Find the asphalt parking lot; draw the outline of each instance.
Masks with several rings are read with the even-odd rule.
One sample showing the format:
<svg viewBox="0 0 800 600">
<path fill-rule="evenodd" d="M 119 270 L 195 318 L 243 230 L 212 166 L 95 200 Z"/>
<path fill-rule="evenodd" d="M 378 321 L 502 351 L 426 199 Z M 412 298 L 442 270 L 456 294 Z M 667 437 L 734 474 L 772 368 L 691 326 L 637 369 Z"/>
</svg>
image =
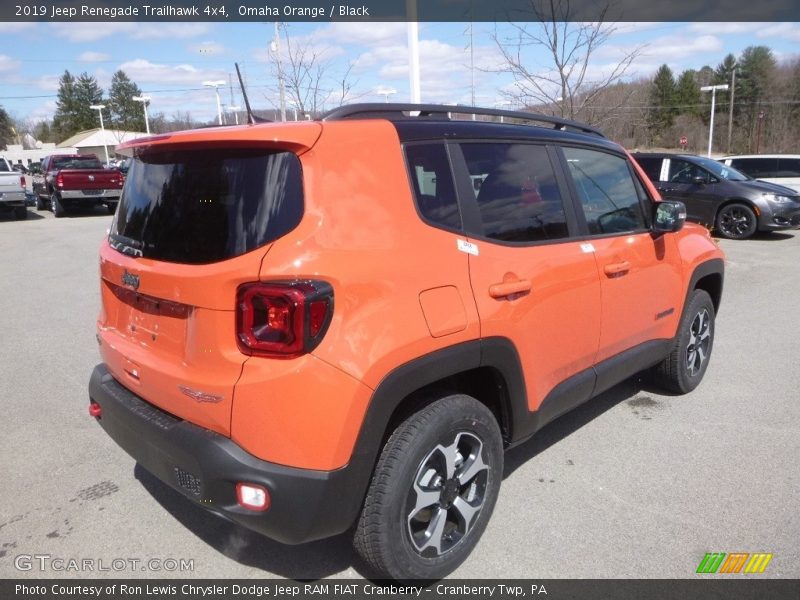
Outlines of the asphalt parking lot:
<svg viewBox="0 0 800 600">
<path fill-rule="evenodd" d="M 800 231 L 721 243 L 729 259 L 711 366 L 702 385 L 688 397 L 665 396 L 642 380 L 630 380 L 548 426 L 536 438 L 506 455 L 506 475 L 492 520 L 477 550 L 453 576 L 488 578 L 692 578 L 705 552 L 769 552 L 775 555 L 763 576 L 800 578 L 800 398 L 798 359 L 800 354 Z M 0 430 L 0 577 L 79 577 L 314 578 L 368 576 L 345 536 L 297 547 L 284 546 L 227 523 L 195 506 L 151 477 L 109 439 L 87 414 L 87 384 L 92 368 L 99 360 L 93 327 L 99 305 L 97 248 L 112 219 L 102 210 L 61 219 L 31 209 L 27 222 L 0 217 L 0 386 L 3 409 Z M 51 559 L 93 559 L 95 571 L 58 571 Z M 99 560 L 107 567 L 122 559 L 127 567 L 98 573 Z M 192 562 L 183 573 L 170 560 Z M 19 556 L 49 555 L 49 559 L 19 560 Z"/>
</svg>

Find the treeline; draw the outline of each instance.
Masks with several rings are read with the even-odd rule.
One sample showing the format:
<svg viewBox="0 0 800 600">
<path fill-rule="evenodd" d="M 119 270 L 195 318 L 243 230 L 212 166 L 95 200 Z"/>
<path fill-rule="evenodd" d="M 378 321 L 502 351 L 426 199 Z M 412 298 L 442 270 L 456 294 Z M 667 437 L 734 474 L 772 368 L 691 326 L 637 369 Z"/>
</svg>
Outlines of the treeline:
<svg viewBox="0 0 800 600">
<path fill-rule="evenodd" d="M 39 121 L 24 120 L 14 121 L 0 106 L 0 150 L 12 143 L 19 143 L 22 135 L 29 132 L 38 141 L 60 143 L 79 132 L 100 127 L 98 109 L 91 109 L 93 105 L 104 105 L 103 114 L 104 126 L 109 129 L 142 132 L 146 130 L 144 110 L 141 102 L 132 99 L 136 96 L 142 97 L 142 90 L 121 69 L 114 73 L 107 95 L 94 77 L 85 72 L 76 76 L 66 70 L 60 78 L 55 113 L 52 119 Z M 169 117 L 161 113 L 149 114 L 149 125 L 152 133 L 160 133 L 196 127 L 202 124 L 194 120 L 189 112 L 179 112 Z"/>
<path fill-rule="evenodd" d="M 764 46 L 747 47 L 738 57 L 730 54 L 714 68 L 708 65 L 676 74 L 665 64 L 661 66 L 652 79 L 618 84 L 605 92 L 597 99 L 594 110 L 599 114 L 598 106 L 616 108 L 601 119 L 594 118 L 591 106 L 577 117 L 600 126 L 608 136 L 631 148 L 657 148 L 679 149 L 679 139 L 685 135 L 688 140 L 687 151 L 701 153 L 707 150 L 711 108 L 711 92 L 701 92 L 700 87 L 727 84 L 730 89 L 716 91 L 713 145 L 714 153 L 782 152 L 796 154 L 800 149 L 800 57 L 779 63 L 771 49 Z"/>
</svg>

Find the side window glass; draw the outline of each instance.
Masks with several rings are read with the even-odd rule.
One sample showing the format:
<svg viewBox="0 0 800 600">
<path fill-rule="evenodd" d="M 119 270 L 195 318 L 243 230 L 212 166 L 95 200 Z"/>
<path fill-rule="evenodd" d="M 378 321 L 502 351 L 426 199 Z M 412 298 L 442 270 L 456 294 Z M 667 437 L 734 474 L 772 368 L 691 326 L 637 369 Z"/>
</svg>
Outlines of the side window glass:
<svg viewBox="0 0 800 600">
<path fill-rule="evenodd" d="M 780 158 L 778 161 L 778 177 L 800 177 L 800 159 L 790 158 Z"/>
<path fill-rule="evenodd" d="M 662 158 L 644 157 L 637 157 L 636 160 L 648 177 L 653 182 L 658 182 L 660 179 L 660 174 L 662 166 Z"/>
<path fill-rule="evenodd" d="M 406 146 L 405 150 L 407 162 L 416 202 L 420 213 L 428 220 L 436 224 L 449 228 L 458 229 L 462 227 L 450 166 L 444 144 L 437 143 L 433 144 L 415 144 Z"/>
<path fill-rule="evenodd" d="M 512 242 L 535 242 L 568 238 L 568 228 L 562 199 L 548 155 L 545 147 L 525 144 L 499 143 L 466 143 L 461 145 L 471 180 L 482 222 L 485 236 L 491 239 Z"/>
<path fill-rule="evenodd" d="M 708 182 L 708 174 L 702 168 L 687 161 L 679 159 L 672 159 L 670 164 L 669 181 L 673 183 L 692 184 L 697 177 L 701 177 L 704 181 Z"/>
<path fill-rule="evenodd" d="M 626 160 L 607 153 L 584 149 L 564 148 L 563 150 L 572 175 L 590 234 L 618 233 L 646 229 L 646 223 L 641 202 L 644 196 L 644 192 L 634 179 Z"/>
</svg>

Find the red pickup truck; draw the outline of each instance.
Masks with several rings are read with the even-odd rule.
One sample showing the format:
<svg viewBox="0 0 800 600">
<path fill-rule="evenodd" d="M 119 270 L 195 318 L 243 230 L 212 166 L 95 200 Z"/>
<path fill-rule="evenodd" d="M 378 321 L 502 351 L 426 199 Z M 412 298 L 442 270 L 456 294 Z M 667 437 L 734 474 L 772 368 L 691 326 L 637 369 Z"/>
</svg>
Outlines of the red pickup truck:
<svg viewBox="0 0 800 600">
<path fill-rule="evenodd" d="M 67 210 L 74 206 L 95 206 L 104 203 L 111 214 L 115 212 L 124 182 L 124 178 L 119 170 L 115 168 L 106 169 L 94 154 L 90 155 L 53 155 L 46 157 L 42 163 L 42 174 L 35 177 L 33 183 L 33 190 L 36 197 L 36 206 L 39 211 L 49 208 L 57 218 L 64 216 Z"/>
</svg>

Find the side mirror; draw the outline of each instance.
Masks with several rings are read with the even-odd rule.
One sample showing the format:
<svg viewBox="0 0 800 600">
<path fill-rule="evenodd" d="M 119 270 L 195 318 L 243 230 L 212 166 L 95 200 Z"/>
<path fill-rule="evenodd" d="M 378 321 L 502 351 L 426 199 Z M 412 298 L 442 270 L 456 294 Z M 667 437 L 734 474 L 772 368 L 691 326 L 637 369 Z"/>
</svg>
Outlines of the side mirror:
<svg viewBox="0 0 800 600">
<path fill-rule="evenodd" d="M 677 201 L 669 201 L 665 200 L 654 204 L 653 213 L 653 222 L 652 231 L 657 234 L 667 233 L 680 231 L 684 224 L 687 216 L 686 208 L 683 202 Z"/>
<path fill-rule="evenodd" d="M 707 181 L 706 177 L 700 176 L 694 176 L 692 179 L 692 183 L 698 185 L 703 185 L 707 183 Z"/>
</svg>

